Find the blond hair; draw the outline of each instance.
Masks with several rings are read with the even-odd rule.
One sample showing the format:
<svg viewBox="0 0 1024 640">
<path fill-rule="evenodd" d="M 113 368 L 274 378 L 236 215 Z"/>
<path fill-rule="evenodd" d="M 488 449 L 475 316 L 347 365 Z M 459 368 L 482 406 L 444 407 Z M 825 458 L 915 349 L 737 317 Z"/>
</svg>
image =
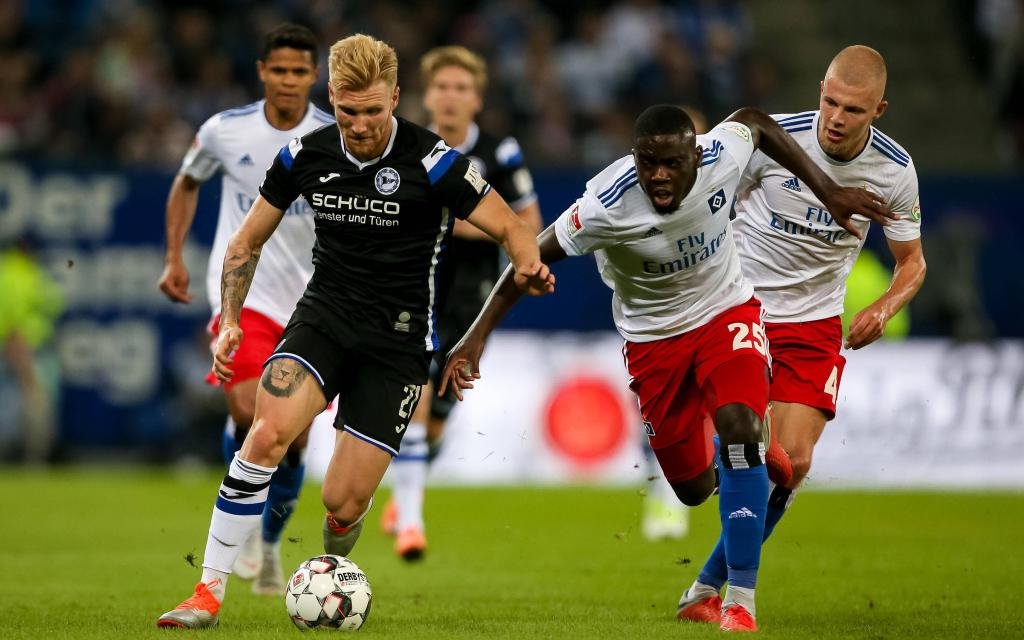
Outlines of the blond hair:
<svg viewBox="0 0 1024 640">
<path fill-rule="evenodd" d="M 428 51 L 421 59 L 421 76 L 425 88 L 429 86 L 435 74 L 443 68 L 451 66 L 461 67 L 472 75 L 476 90 L 482 96 L 485 92 L 488 79 L 487 74 L 486 64 L 483 58 L 463 46 L 441 46 Z"/>
<path fill-rule="evenodd" d="M 330 85 L 336 90 L 361 91 L 365 90 L 382 79 L 391 89 L 397 85 L 398 64 L 397 55 L 394 49 L 386 43 L 364 34 L 356 34 L 337 41 L 330 49 L 328 65 Z"/>
<path fill-rule="evenodd" d="M 876 50 L 864 45 L 852 45 L 841 50 L 832 60 L 826 72 L 825 78 L 835 78 L 846 84 L 859 87 L 866 87 L 875 91 L 879 100 L 884 96 L 887 79 L 887 68 L 883 56 Z"/>
</svg>

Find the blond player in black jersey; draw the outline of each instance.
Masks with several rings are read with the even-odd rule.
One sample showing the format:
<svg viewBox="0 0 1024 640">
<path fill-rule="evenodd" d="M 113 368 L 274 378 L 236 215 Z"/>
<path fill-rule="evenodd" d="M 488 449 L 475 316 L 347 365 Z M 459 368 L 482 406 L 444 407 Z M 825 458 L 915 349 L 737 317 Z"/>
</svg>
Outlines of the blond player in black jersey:
<svg viewBox="0 0 1024 640">
<path fill-rule="evenodd" d="M 294 140 L 279 152 L 244 223 L 229 241 L 222 277 L 222 322 L 214 357 L 214 370 L 220 380 L 231 380 L 232 355 L 244 338 L 237 322 L 264 243 L 270 238 L 289 205 L 301 195 L 314 210 L 317 240 L 313 250 L 314 274 L 260 380 L 253 425 L 223 480 L 213 511 L 200 580 L 192 596 L 157 620 L 159 627 L 202 628 L 216 626 L 228 576 L 239 547 L 257 525 L 267 498 L 270 477 L 292 441 L 337 393 L 339 397 L 338 438 L 321 493 L 325 504 L 324 547 L 329 554 L 348 555 L 357 539 L 374 492 L 397 450 L 428 374 L 428 362 L 439 345 L 436 322 L 446 289 L 447 248 L 455 218 L 466 220 L 499 242 L 509 254 L 519 287 L 537 296 L 554 291 L 554 278 L 541 260 L 532 229 L 511 211 L 468 160 L 428 130 L 393 116 L 399 97 L 396 54 L 388 44 L 360 33 L 333 44 L 329 58 L 329 97 L 338 123 Z"/>
</svg>

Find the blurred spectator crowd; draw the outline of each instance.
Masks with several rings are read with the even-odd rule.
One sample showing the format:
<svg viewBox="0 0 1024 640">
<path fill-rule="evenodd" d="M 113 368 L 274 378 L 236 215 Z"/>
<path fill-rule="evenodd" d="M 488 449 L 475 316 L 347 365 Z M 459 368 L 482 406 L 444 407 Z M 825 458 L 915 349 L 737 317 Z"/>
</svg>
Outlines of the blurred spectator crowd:
<svg viewBox="0 0 1024 640">
<path fill-rule="evenodd" d="M 396 47 L 400 59 L 401 115 L 422 122 L 418 60 L 427 49 L 440 44 L 464 44 L 489 59 L 491 79 L 482 123 L 493 131 L 517 135 L 534 165 L 600 165 L 628 150 L 633 118 L 644 106 L 658 101 L 687 105 L 714 122 L 742 104 L 759 104 L 772 87 L 763 61 L 751 60 L 749 20 L 740 0 L 621 0 L 617 2 L 516 0 L 408 2 L 389 0 L 361 3 L 339 0 L 299 0 L 195 2 L 172 0 L 0 0 L 0 56 L 5 64 L 0 79 L 0 154 L 84 165 L 128 165 L 175 170 L 197 126 L 218 111 L 252 101 L 261 95 L 255 67 L 265 31 L 286 20 L 310 26 L 321 41 L 321 74 L 313 100 L 326 106 L 326 49 L 339 38 L 358 32 L 373 34 Z"/>
<path fill-rule="evenodd" d="M 995 151 L 1006 164 L 1024 163 L 1024 0 L 960 0 L 957 5 L 968 57 L 985 86 L 995 110 L 996 128 Z"/>
</svg>

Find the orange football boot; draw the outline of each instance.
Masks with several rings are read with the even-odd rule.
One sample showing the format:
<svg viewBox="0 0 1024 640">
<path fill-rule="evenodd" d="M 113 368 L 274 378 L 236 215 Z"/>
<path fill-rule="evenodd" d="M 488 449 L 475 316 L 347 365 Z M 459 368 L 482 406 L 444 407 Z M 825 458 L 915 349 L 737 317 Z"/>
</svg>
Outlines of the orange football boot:
<svg viewBox="0 0 1024 640">
<path fill-rule="evenodd" d="M 395 552 L 405 560 L 411 562 L 421 560 L 426 551 L 427 543 L 424 533 L 419 527 L 413 526 L 409 526 L 400 531 L 396 539 L 395 546 Z"/>
<path fill-rule="evenodd" d="M 688 620 L 693 622 L 719 624 L 721 623 L 721 611 L 722 601 L 720 595 L 706 596 L 690 600 L 685 595 L 680 602 L 677 611 L 677 618 L 681 620 Z"/>
<path fill-rule="evenodd" d="M 207 583 L 198 583 L 193 594 L 172 610 L 165 613 L 158 618 L 157 626 L 161 628 L 208 628 L 217 626 L 218 622 L 217 615 L 221 604 L 209 589 L 210 586 L 216 586 L 220 581 L 215 579 Z"/>
<path fill-rule="evenodd" d="M 739 604 L 732 604 L 725 609 L 721 616 L 720 628 L 722 631 L 741 632 L 752 632 L 757 631 L 757 627 L 755 619 L 746 608 Z"/>
</svg>

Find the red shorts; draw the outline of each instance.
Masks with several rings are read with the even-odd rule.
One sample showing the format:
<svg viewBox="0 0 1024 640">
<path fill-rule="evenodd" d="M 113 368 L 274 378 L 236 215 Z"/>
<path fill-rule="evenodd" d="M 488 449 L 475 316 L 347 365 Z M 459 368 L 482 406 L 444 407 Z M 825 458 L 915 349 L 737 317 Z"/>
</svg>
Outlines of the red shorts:
<svg viewBox="0 0 1024 640">
<path fill-rule="evenodd" d="M 765 327 L 771 345 L 772 367 L 772 377 L 770 399 L 774 401 L 799 403 L 820 409 L 830 421 L 835 415 L 838 391 L 846 360 L 840 353 L 842 342 L 842 325 L 838 316 L 817 321 L 785 323 L 766 323 Z"/>
<path fill-rule="evenodd" d="M 704 418 L 726 404 L 739 403 L 747 405 L 759 416 L 764 416 L 767 409 L 769 390 L 768 370 L 769 362 L 767 346 L 760 317 L 760 302 L 753 298 L 745 303 L 725 311 L 703 326 L 678 336 L 645 343 L 625 342 L 624 351 L 631 389 L 637 396 L 641 414 L 651 445 L 668 480 L 673 483 L 691 479 L 708 469 L 714 454 L 712 440 L 714 425 Z"/>
<path fill-rule="evenodd" d="M 240 382 L 260 377 L 264 363 L 274 350 L 281 339 L 284 328 L 263 314 L 243 307 L 240 317 L 239 325 L 243 332 L 243 338 L 234 358 L 231 369 L 234 373 L 232 380 L 223 384 L 226 389 Z M 208 330 L 211 335 L 211 354 L 215 348 L 219 329 L 220 313 L 211 319 Z M 207 374 L 206 381 L 212 385 L 219 385 L 219 381 L 212 372 Z"/>
</svg>

